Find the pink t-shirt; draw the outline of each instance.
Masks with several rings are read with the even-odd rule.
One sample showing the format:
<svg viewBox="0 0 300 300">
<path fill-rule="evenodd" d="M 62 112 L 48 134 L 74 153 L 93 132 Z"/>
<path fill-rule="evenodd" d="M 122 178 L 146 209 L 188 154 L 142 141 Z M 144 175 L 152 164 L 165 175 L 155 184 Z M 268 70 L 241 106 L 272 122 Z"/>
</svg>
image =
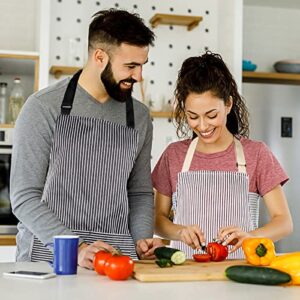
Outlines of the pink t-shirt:
<svg viewBox="0 0 300 300">
<path fill-rule="evenodd" d="M 240 141 L 242 145 L 246 161 L 246 170 L 249 177 L 249 192 L 253 192 L 263 196 L 278 185 L 282 185 L 287 182 L 289 178 L 275 157 L 267 146 L 263 142 L 255 141 L 241 137 Z M 177 175 L 181 171 L 183 164 L 191 139 L 170 144 L 161 156 L 152 173 L 152 179 L 154 188 L 163 195 L 170 196 L 176 191 Z M 237 171 L 234 142 L 225 150 L 217 153 L 207 154 L 195 151 L 190 168 L 191 171 L 201 170 L 220 171 Z"/>
</svg>

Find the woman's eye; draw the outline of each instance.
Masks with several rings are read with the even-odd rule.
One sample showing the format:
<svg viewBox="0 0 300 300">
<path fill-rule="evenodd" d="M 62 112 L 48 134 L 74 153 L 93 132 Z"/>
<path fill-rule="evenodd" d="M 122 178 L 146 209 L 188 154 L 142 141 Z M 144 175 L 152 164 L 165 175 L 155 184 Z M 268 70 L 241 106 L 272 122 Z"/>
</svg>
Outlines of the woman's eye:
<svg viewBox="0 0 300 300">
<path fill-rule="evenodd" d="M 189 116 L 189 119 L 194 120 L 195 120 L 199 117 L 197 116 Z"/>
<path fill-rule="evenodd" d="M 210 116 L 208 116 L 209 119 L 213 119 L 217 117 L 217 114 Z"/>
</svg>

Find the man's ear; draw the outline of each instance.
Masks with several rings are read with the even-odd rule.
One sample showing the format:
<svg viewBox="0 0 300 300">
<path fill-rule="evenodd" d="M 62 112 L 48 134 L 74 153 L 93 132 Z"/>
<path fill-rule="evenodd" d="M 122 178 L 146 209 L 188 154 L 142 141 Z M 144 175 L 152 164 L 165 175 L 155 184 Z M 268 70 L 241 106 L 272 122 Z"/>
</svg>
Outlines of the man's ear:
<svg viewBox="0 0 300 300">
<path fill-rule="evenodd" d="M 93 56 L 95 64 L 96 63 L 100 70 L 104 70 L 109 61 L 109 57 L 107 53 L 102 49 L 99 48 L 95 50 Z"/>
</svg>

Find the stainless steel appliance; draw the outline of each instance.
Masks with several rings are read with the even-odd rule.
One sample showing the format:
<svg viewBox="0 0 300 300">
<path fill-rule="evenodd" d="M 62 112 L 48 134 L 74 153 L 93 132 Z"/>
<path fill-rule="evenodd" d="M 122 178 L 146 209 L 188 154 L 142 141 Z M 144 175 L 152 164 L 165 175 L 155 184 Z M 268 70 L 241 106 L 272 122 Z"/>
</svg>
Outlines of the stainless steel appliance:
<svg viewBox="0 0 300 300">
<path fill-rule="evenodd" d="M 4 127 L 0 126 L 0 234 L 14 234 L 18 232 L 16 226 L 18 222 L 17 218 L 13 214 L 11 208 L 9 193 L 10 187 L 10 175 L 11 157 L 12 151 L 13 127 Z"/>
</svg>

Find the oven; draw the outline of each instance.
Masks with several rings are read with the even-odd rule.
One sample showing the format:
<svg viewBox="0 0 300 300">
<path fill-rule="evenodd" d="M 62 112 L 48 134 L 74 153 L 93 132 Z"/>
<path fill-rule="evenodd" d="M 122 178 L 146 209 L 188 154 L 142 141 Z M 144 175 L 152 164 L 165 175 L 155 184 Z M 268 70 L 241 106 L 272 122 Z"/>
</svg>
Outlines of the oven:
<svg viewBox="0 0 300 300">
<path fill-rule="evenodd" d="M 11 207 L 9 194 L 10 186 L 10 175 L 11 159 L 12 149 L 13 131 L 13 127 L 2 127 L 0 124 L 0 234 L 6 234 L 8 235 L 17 233 L 17 228 L 16 226 L 18 222 L 17 218 L 13 215 Z"/>
</svg>

